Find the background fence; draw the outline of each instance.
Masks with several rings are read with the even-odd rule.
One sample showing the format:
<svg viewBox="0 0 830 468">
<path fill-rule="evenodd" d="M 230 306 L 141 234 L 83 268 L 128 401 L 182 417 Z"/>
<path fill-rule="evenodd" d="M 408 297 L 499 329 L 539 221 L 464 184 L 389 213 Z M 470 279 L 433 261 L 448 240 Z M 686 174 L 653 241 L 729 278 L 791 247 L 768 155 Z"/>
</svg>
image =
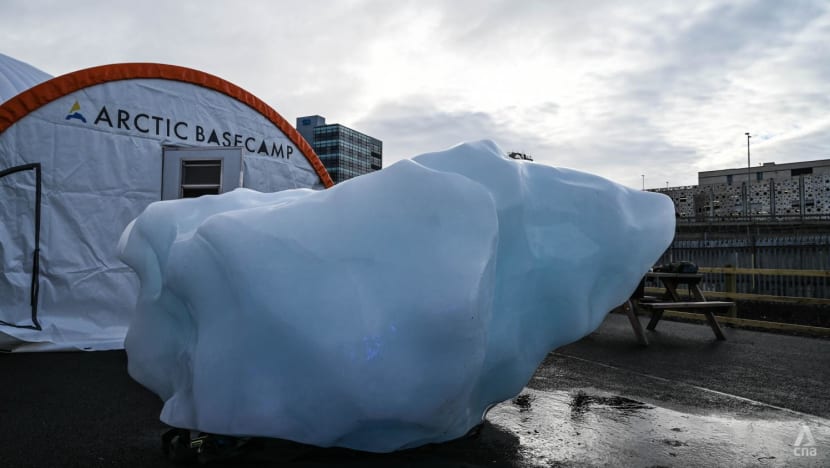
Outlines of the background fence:
<svg viewBox="0 0 830 468">
<path fill-rule="evenodd" d="M 812 234 L 755 238 L 707 239 L 676 239 L 657 263 L 686 260 L 698 264 L 704 274 L 703 290 L 774 296 L 783 296 L 830 299 L 830 235 Z"/>
</svg>

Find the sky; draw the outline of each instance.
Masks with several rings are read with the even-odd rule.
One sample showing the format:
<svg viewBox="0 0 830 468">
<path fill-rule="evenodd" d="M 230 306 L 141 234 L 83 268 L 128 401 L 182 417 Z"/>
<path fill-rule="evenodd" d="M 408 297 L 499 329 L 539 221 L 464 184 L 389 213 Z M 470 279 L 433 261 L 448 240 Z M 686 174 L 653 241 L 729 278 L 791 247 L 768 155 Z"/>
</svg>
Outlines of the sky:
<svg viewBox="0 0 830 468">
<path fill-rule="evenodd" d="M 469 140 L 492 139 L 505 150 L 528 153 L 536 162 L 594 173 L 636 189 L 696 185 L 698 171 L 747 167 L 747 131 L 750 135 L 750 165 L 830 159 L 830 0 L 651 1 L 549 0 L 308 0 L 90 1 L 0 0 L 0 51 L 55 76 L 88 67 L 119 62 L 159 62 L 191 67 L 219 76 L 255 94 L 293 124 L 298 116 L 318 114 L 384 141 L 384 165 Z"/>
</svg>

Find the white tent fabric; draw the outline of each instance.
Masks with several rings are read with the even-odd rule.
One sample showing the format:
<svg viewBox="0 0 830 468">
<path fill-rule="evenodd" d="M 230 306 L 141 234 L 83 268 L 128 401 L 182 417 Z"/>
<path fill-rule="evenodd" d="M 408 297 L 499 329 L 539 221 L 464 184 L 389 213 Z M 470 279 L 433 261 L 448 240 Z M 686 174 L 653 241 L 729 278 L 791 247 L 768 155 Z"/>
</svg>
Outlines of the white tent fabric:
<svg viewBox="0 0 830 468">
<path fill-rule="evenodd" d="M 136 274 L 116 257 L 116 246 L 123 228 L 151 203 L 161 200 L 164 147 L 206 148 L 238 147 L 241 152 L 243 186 L 263 192 L 297 188 L 324 188 L 320 175 L 299 148 L 301 137 L 279 130 L 272 116 L 267 116 L 226 93 L 178 80 L 135 78 L 105 82 L 57 97 L 0 131 L 0 172 L 37 162 L 42 176 L 40 242 L 35 242 L 36 171 L 20 171 L 0 178 L 0 322 L 0 349 L 35 351 L 69 349 L 121 349 L 139 288 Z M 32 317 L 31 296 L 33 271 L 38 273 L 37 321 Z M 38 247 L 40 264 L 37 268 L 32 255 Z"/>
<path fill-rule="evenodd" d="M 38 84 L 53 78 L 48 74 L 28 64 L 8 56 L 0 53 L 0 104 L 22 92 Z"/>
</svg>

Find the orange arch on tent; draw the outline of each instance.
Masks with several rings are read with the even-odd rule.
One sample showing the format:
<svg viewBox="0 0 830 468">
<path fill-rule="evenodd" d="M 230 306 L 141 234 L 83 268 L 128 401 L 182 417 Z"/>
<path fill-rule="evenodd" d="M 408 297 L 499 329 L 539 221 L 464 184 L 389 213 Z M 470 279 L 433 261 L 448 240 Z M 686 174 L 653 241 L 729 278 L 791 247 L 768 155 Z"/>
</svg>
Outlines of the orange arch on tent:
<svg viewBox="0 0 830 468">
<path fill-rule="evenodd" d="M 185 82 L 214 90 L 240 101 L 264 116 L 285 134 L 297 147 L 307 159 L 326 188 L 333 186 L 333 181 L 319 158 L 311 147 L 293 126 L 288 123 L 279 113 L 259 98 L 239 87 L 221 78 L 201 71 L 173 65 L 150 63 L 124 63 L 100 66 L 84 69 L 53 78 L 21 93 L 0 105 L 0 133 L 30 113 L 42 106 L 59 98 L 84 88 L 108 82 L 133 79 L 162 79 Z"/>
</svg>

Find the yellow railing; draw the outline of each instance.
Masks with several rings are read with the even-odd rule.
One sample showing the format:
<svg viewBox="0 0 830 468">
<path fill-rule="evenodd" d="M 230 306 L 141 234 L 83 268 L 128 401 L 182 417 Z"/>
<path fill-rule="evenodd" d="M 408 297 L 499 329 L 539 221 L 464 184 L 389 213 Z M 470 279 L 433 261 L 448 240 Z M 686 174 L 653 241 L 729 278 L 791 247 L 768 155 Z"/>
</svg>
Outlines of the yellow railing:
<svg viewBox="0 0 830 468">
<path fill-rule="evenodd" d="M 814 277 L 830 277 L 830 270 L 811 270 L 789 269 L 766 269 L 744 268 L 714 267 L 700 267 L 698 271 L 704 273 L 740 274 L 778 276 L 791 276 Z"/>
<path fill-rule="evenodd" d="M 769 295 L 742 293 L 736 292 L 736 279 L 738 275 L 813 277 L 823 278 L 830 277 L 830 270 L 765 269 L 716 267 L 699 267 L 698 272 L 708 274 L 723 274 L 726 291 L 702 291 L 707 298 L 714 299 L 740 300 L 805 305 L 830 305 L 830 299 L 819 298 Z M 816 336 L 830 336 L 830 327 L 809 326 L 788 323 L 749 319 L 732 316 L 718 316 L 718 321 L 733 326 L 746 328 L 778 330 Z M 706 320 L 702 315 L 678 311 L 666 310 L 665 316 L 689 320 L 702 321 Z M 665 293 L 665 289 L 660 287 L 646 287 L 645 292 L 650 295 L 661 295 Z"/>
<path fill-rule="evenodd" d="M 785 296 L 739 293 L 735 291 L 735 276 L 740 275 L 790 276 L 803 277 L 830 277 L 830 270 L 771 269 L 716 267 L 701 267 L 697 270 L 701 273 L 718 274 L 727 275 L 726 284 L 727 291 L 703 291 L 707 297 L 722 299 L 742 300 L 799 304 L 824 305 L 830 305 L 830 299 L 805 297 Z M 651 294 L 662 293 L 665 289 L 649 287 L 645 291 Z"/>
</svg>

